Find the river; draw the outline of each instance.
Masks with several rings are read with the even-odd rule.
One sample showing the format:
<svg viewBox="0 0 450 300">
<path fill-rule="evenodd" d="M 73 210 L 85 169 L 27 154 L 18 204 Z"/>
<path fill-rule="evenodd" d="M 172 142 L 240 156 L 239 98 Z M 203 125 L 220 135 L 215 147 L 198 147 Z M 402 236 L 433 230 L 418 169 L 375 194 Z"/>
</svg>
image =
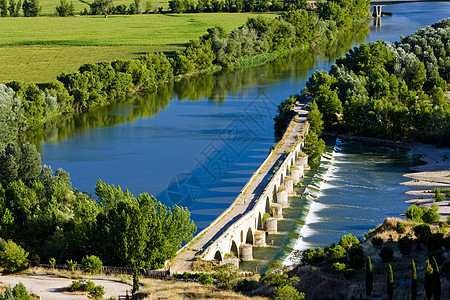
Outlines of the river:
<svg viewBox="0 0 450 300">
<path fill-rule="evenodd" d="M 127 103 L 94 109 L 82 115 L 67 117 L 30 133 L 27 138 L 36 143 L 41 154 L 43 164 L 67 170 L 71 176 L 73 186 L 92 195 L 97 179 L 126 188 L 136 195 L 143 192 L 152 194 L 169 207 L 175 204 L 188 207 L 199 230 L 205 227 L 230 205 L 252 174 L 264 160 L 275 141 L 273 134 L 273 118 L 276 114 L 276 106 L 288 96 L 300 92 L 310 74 L 319 69 L 329 69 L 333 61 L 353 45 L 380 39 L 394 41 L 450 15 L 450 2 L 426 2 L 384 6 L 382 10 L 393 13 L 392 17 L 382 18 L 380 27 L 372 25 L 355 36 L 346 36 L 333 46 L 328 53 L 298 54 L 257 67 L 212 75 L 205 75 L 162 87 L 155 93 L 141 96 Z M 319 246 L 336 241 L 345 233 L 351 232 L 358 236 L 383 221 L 386 216 L 394 216 L 406 209 L 402 194 L 404 190 L 398 183 L 407 168 L 417 162 L 408 152 L 357 144 L 346 144 L 336 156 L 332 169 L 322 166 L 317 173 L 329 177 L 309 215 L 307 208 L 312 205 L 295 199 L 292 210 L 285 212 L 289 217 L 281 227 L 292 234 L 277 236 L 274 243 L 285 246 L 283 251 L 270 254 L 284 260 L 292 249 L 301 249 L 307 246 Z M 264 251 L 254 256 L 266 257 Z"/>
</svg>

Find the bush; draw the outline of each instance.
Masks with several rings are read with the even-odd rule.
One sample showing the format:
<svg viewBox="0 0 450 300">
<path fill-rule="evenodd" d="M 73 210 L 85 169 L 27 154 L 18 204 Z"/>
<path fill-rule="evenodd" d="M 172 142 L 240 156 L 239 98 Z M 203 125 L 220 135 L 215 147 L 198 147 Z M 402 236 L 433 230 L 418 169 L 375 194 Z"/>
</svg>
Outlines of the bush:
<svg viewBox="0 0 450 300">
<path fill-rule="evenodd" d="M 311 264 L 316 263 L 322 261 L 324 257 L 324 253 L 322 249 L 320 247 L 316 249 L 310 248 L 304 251 L 303 254 L 302 262 L 306 264 Z"/>
<path fill-rule="evenodd" d="M 351 279 L 355 277 L 357 273 L 356 269 L 350 268 L 343 271 L 343 273 L 345 278 L 347 279 Z"/>
<path fill-rule="evenodd" d="M 90 291 L 89 289 L 89 294 L 92 299 L 102 299 L 103 295 L 105 294 L 104 287 L 100 285 L 96 285 L 98 286 L 94 286 Z"/>
<path fill-rule="evenodd" d="M 429 257 L 430 261 L 432 261 L 432 257 L 434 257 L 438 265 L 441 265 L 445 260 L 445 256 L 444 258 L 443 253 L 441 250 L 437 250 L 429 253 Z"/>
<path fill-rule="evenodd" d="M 331 263 L 340 262 L 345 262 L 347 257 L 345 249 L 342 246 L 338 245 L 334 247 L 329 247 L 325 248 L 326 258 L 327 262 Z"/>
<path fill-rule="evenodd" d="M 414 204 L 407 209 L 406 214 L 406 218 L 409 220 L 420 222 L 422 221 L 422 217 L 424 213 L 423 209 L 420 207 L 418 207 Z"/>
<path fill-rule="evenodd" d="M 398 222 L 396 228 L 397 233 L 402 234 L 406 232 L 406 225 L 404 223 L 400 222 Z"/>
<path fill-rule="evenodd" d="M 69 292 L 73 292 L 77 291 L 82 290 L 82 286 L 80 282 L 78 281 L 72 281 L 72 283 L 68 288 Z"/>
<path fill-rule="evenodd" d="M 437 250 L 441 249 L 444 243 L 443 238 L 443 234 L 438 232 L 438 233 L 431 234 L 427 237 L 426 242 L 427 248 L 431 251 Z"/>
<path fill-rule="evenodd" d="M 337 263 L 333 263 L 330 268 L 331 273 L 336 274 L 338 274 L 344 271 L 346 267 L 346 265 L 342 263 L 336 262 Z"/>
<path fill-rule="evenodd" d="M 405 237 L 400 238 L 398 242 L 398 247 L 402 254 L 407 255 L 409 254 L 411 249 L 412 249 L 413 241 L 407 236 L 403 236 Z"/>
<path fill-rule="evenodd" d="M 438 205 L 434 203 L 433 203 L 429 209 L 426 209 L 422 217 L 422 219 L 425 223 L 430 224 L 435 223 L 440 221 L 440 215 L 437 213 L 438 209 Z"/>
<path fill-rule="evenodd" d="M 364 257 L 359 255 L 354 255 L 356 256 L 352 256 L 349 260 L 349 266 L 354 269 L 361 269 L 364 267 L 365 263 Z"/>
<path fill-rule="evenodd" d="M 274 299 L 277 300 L 283 300 L 287 299 L 292 300 L 301 300 L 305 299 L 305 295 L 304 293 L 300 293 L 297 289 L 289 285 L 284 285 L 286 286 L 276 288 L 274 294 Z"/>
<path fill-rule="evenodd" d="M 415 226 L 413 229 L 415 236 L 421 240 L 423 240 L 427 238 L 431 233 L 431 230 L 429 225 L 427 224 L 422 224 Z"/>
<path fill-rule="evenodd" d="M 338 243 L 341 246 L 345 249 L 349 249 L 352 245 L 356 245 L 360 244 L 360 242 L 354 235 L 350 234 L 343 236 Z"/>
<path fill-rule="evenodd" d="M 394 254 L 394 250 L 390 247 L 389 246 L 385 246 L 380 250 L 379 255 L 384 262 L 387 262 L 393 259 Z"/>
<path fill-rule="evenodd" d="M 371 241 L 372 245 L 373 245 L 377 247 L 382 245 L 383 243 L 383 239 L 379 236 L 375 236 L 374 239 L 373 237 Z"/>
<path fill-rule="evenodd" d="M 236 291 L 243 293 L 247 293 L 252 291 L 258 288 L 260 285 L 257 281 L 245 279 L 240 281 L 239 281 L 236 287 Z"/>
<path fill-rule="evenodd" d="M 364 257 L 364 251 L 361 245 L 354 245 L 347 251 L 349 258 L 351 258 L 355 256 L 359 256 Z"/>
<path fill-rule="evenodd" d="M 91 256 L 87 256 L 82 259 L 83 271 L 87 273 L 96 274 L 100 273 L 102 268 L 102 262 L 99 257 L 92 255 Z"/>
<path fill-rule="evenodd" d="M 26 269 L 28 265 L 28 258 L 27 260 L 28 253 L 21 247 L 12 241 L 10 240 L 4 244 L 3 250 L 0 253 L 0 261 L 4 268 L 4 271 L 13 273 L 19 271 Z"/>
<path fill-rule="evenodd" d="M 15 300 L 30 300 L 30 296 L 27 291 L 26 287 L 20 282 L 13 288 L 12 293 L 13 295 Z"/>
<path fill-rule="evenodd" d="M 201 284 L 206 285 L 212 285 L 213 283 L 213 277 L 209 274 L 201 273 L 198 278 L 198 280 Z"/>
</svg>

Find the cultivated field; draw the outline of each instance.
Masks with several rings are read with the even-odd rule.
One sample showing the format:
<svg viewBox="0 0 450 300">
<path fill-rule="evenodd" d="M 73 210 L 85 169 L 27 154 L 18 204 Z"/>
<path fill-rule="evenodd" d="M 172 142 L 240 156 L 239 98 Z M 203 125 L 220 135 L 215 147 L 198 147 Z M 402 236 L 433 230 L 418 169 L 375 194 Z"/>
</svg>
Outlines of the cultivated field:
<svg viewBox="0 0 450 300">
<path fill-rule="evenodd" d="M 206 29 L 218 25 L 229 31 L 245 23 L 248 18 L 258 14 L 244 13 L 204 13 L 200 14 L 160 14 L 121 16 L 110 16 L 106 19 L 102 16 L 79 16 L 63 18 L 59 17 L 13 18 L 0 18 L 0 83 L 16 80 L 38 83 L 48 82 L 55 79 L 61 72 L 71 72 L 77 70 L 82 64 L 117 59 L 128 59 L 135 58 L 144 53 L 152 51 L 170 51 L 181 50 L 184 44 L 191 39 L 195 39 L 206 33 Z M 278 14 L 263 14 L 275 18 Z"/>
</svg>

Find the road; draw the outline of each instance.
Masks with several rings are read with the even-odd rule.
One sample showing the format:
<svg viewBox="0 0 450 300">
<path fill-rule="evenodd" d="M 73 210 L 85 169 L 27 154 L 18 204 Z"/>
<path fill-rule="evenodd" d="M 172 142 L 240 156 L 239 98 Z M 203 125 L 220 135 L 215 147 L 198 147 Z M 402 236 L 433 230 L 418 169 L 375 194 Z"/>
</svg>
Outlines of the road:
<svg viewBox="0 0 450 300">
<path fill-rule="evenodd" d="M 63 293 L 63 289 L 68 287 L 75 279 L 60 278 L 56 278 L 51 275 L 45 274 L 29 274 L 31 275 L 9 276 L 0 276 L 0 282 L 4 285 L 13 287 L 20 282 L 24 284 L 30 294 L 32 293 L 44 299 L 53 300 L 88 299 L 87 294 L 79 295 Z M 115 297 L 116 298 L 120 295 L 125 295 L 127 290 L 131 291 L 131 286 L 122 282 L 116 281 L 109 279 L 103 279 L 97 276 L 88 277 L 88 276 L 85 278 L 93 281 L 96 285 L 100 285 L 104 286 L 105 298 Z"/>
</svg>

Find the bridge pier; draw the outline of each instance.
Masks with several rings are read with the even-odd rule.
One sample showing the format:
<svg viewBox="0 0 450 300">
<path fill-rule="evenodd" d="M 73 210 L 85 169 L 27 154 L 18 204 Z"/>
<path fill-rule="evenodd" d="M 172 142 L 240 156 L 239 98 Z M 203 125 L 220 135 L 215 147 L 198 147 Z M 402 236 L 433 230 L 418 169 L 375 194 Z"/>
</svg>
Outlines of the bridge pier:
<svg viewBox="0 0 450 300">
<path fill-rule="evenodd" d="M 288 198 L 288 193 L 286 189 L 282 186 L 280 186 L 284 188 L 280 189 L 279 189 L 277 197 L 277 203 L 281 204 L 283 208 L 285 208 L 289 207 Z"/>
<path fill-rule="evenodd" d="M 380 18 L 382 15 L 382 6 L 380 5 L 375 5 L 374 8 L 374 12 L 373 14 L 375 18 Z"/>
<path fill-rule="evenodd" d="M 309 170 L 310 168 L 309 169 L 308 159 L 308 155 L 307 155 L 304 153 L 300 154 L 297 160 L 297 164 L 299 165 L 303 165 L 303 169 L 305 170 Z"/>
<path fill-rule="evenodd" d="M 294 166 L 291 171 L 291 175 L 292 175 L 293 182 L 297 183 L 301 180 L 299 179 L 304 176 L 303 165 L 298 165 L 300 166 Z"/>
<path fill-rule="evenodd" d="M 251 244 L 241 244 L 240 247 L 240 257 L 242 261 L 249 261 L 253 260 L 252 249 L 253 248 Z"/>
<path fill-rule="evenodd" d="M 277 219 L 272 217 L 273 218 L 268 218 L 265 223 L 265 228 L 268 233 L 276 233 L 277 231 Z"/>
<path fill-rule="evenodd" d="M 289 196 L 292 196 L 294 193 L 293 187 L 294 181 L 291 176 L 286 176 L 285 179 L 286 190 Z"/>
<path fill-rule="evenodd" d="M 266 235 L 265 231 L 259 230 L 258 229 L 255 233 L 255 246 L 260 247 L 262 247 L 266 246 L 266 238 L 265 240 Z"/>
<path fill-rule="evenodd" d="M 273 213 L 273 217 L 277 219 L 282 219 L 283 217 L 282 210 L 283 206 L 282 205 L 278 203 L 274 203 L 273 205 L 272 203 Z"/>
</svg>

